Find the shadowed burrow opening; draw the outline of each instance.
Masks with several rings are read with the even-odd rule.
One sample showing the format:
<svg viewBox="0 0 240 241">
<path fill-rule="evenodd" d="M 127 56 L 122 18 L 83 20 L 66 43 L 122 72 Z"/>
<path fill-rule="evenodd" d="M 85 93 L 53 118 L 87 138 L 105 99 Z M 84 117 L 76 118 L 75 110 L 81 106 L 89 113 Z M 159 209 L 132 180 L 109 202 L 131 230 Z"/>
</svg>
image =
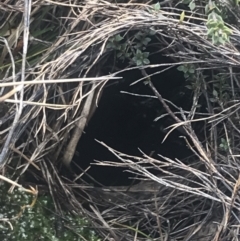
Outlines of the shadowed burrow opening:
<svg viewBox="0 0 240 241">
<path fill-rule="evenodd" d="M 97 108 L 78 144 L 76 154 L 73 159 L 72 166 L 76 164 L 84 170 L 91 165 L 87 173 L 97 181 L 104 185 L 129 185 L 132 181 L 134 175 L 120 168 L 94 165 L 95 160 L 102 161 L 119 161 L 116 157 L 103 146 L 95 140 L 101 141 L 113 148 L 121 152 L 131 155 L 141 156 L 140 148 L 145 153 L 155 158 L 160 158 L 158 154 L 168 157 L 172 159 L 177 158 L 182 160 L 192 154 L 186 144 L 185 139 L 180 137 L 184 134 L 177 130 L 173 131 L 163 143 L 162 142 L 166 134 L 165 128 L 173 123 L 173 119 L 169 116 L 159 100 L 156 98 L 137 96 L 137 95 L 154 96 L 153 91 L 142 81 L 136 84 L 132 85 L 135 81 L 143 77 L 140 69 L 123 72 L 119 75 L 123 79 L 114 83 L 108 84 L 105 88 Z M 163 72 L 155 75 L 151 79 L 155 87 L 164 98 L 186 111 L 190 110 L 192 103 L 192 92 L 185 87 L 186 83 L 185 79 L 182 73 L 177 70 L 177 67 L 173 67 Z M 171 63 L 171 59 L 157 54 L 150 57 L 151 64 L 167 63 Z M 150 68 L 146 69 L 147 74 L 151 74 L 162 71 L 167 66 L 161 66 L 156 68 Z M 82 177 L 89 183 L 93 183 L 93 180 L 86 175 Z M 170 104 L 171 110 L 175 112 L 180 110 Z M 157 121 L 153 121 L 163 114 L 167 114 Z M 119 65 L 124 70 L 124 62 Z M 108 71 L 107 66 L 105 71 Z M 78 169 L 74 167 L 74 170 Z"/>
</svg>

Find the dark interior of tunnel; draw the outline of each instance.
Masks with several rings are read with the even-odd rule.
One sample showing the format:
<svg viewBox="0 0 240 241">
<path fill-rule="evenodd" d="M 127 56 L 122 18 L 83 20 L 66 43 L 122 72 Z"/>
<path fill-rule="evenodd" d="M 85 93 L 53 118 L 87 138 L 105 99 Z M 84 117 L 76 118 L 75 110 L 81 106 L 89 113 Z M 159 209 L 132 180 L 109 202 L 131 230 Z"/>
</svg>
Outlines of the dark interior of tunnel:
<svg viewBox="0 0 240 241">
<path fill-rule="evenodd" d="M 142 81 L 134 85 L 130 84 L 143 77 L 139 69 L 124 72 L 119 75 L 123 78 L 119 81 L 111 84 L 111 82 L 106 86 L 96 111 L 88 125 L 78 144 L 77 151 L 72 163 L 73 167 L 76 164 L 85 170 L 90 164 L 91 166 L 87 173 L 97 181 L 106 186 L 113 185 L 128 185 L 132 182 L 131 177 L 135 176 L 127 172 L 120 168 L 104 166 L 100 166 L 93 164 L 95 160 L 102 161 L 119 161 L 116 157 L 95 140 L 101 141 L 113 148 L 121 152 L 131 155 L 142 156 L 138 148 L 148 155 L 151 153 L 155 158 L 160 158 L 158 154 L 174 159 L 175 158 L 182 159 L 193 153 L 187 148 L 184 138 L 179 138 L 182 134 L 177 131 L 172 132 L 163 144 L 162 141 L 165 135 L 163 129 L 169 125 L 168 122 L 171 118 L 167 116 L 157 121 L 153 120 L 166 112 L 159 100 L 155 98 L 145 98 L 128 94 L 122 92 L 126 92 L 144 95 L 154 95 L 149 86 L 144 84 Z M 191 99 L 192 92 L 185 87 L 186 83 L 182 73 L 174 67 L 160 74 L 155 75 L 152 79 L 154 85 L 162 96 L 185 110 L 190 110 L 192 102 Z M 150 57 L 151 64 L 168 63 L 172 61 L 168 58 L 157 54 Z M 151 74 L 162 70 L 164 67 L 146 69 L 147 74 Z M 89 183 L 95 183 L 86 174 L 82 177 Z M 171 107 L 174 112 L 177 108 Z"/>
</svg>

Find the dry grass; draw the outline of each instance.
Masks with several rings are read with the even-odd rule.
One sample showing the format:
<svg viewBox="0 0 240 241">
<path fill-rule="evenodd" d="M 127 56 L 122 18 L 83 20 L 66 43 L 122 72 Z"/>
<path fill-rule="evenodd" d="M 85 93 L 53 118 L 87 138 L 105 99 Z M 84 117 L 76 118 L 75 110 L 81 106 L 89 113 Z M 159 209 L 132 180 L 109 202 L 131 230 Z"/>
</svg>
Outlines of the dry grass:
<svg viewBox="0 0 240 241">
<path fill-rule="evenodd" d="M 0 57 L 1 82 L 0 84 L 1 146 L 0 162 L 3 172 L 12 160 L 17 160 L 16 170 L 20 172 L 15 181 L 32 165 L 35 169 L 41 170 L 41 174 L 47 183 L 51 194 L 54 198 L 56 209 L 61 212 L 60 200 L 64 200 L 70 209 L 88 216 L 95 228 L 108 240 L 186 240 L 239 240 L 239 200 L 238 195 L 240 182 L 239 169 L 239 92 L 238 69 L 240 62 L 240 55 L 238 50 L 240 33 L 237 26 L 231 26 L 233 32 L 230 43 L 223 46 L 215 46 L 207 39 L 204 15 L 186 12 L 186 21 L 179 25 L 179 11 L 172 5 L 162 9 L 160 13 L 148 11 L 150 5 L 137 3 L 119 4 L 102 1 L 88 1 L 78 2 L 41 0 L 37 1 L 6 1 L 0 3 L 4 16 L 1 20 L 0 40 L 2 53 Z M 176 121 L 175 127 L 183 126 L 187 134 L 190 147 L 194 154 L 194 166 L 179 160 L 172 160 L 167 157 L 159 157 L 159 161 L 144 154 L 141 158 L 120 153 L 103 143 L 119 160 L 119 163 L 100 162 L 99 165 L 108 165 L 123 166 L 141 178 L 148 180 L 154 187 L 150 193 L 148 189 L 124 192 L 117 190 L 106 195 L 106 190 L 82 186 L 59 177 L 57 168 L 60 161 L 68 166 L 74 154 L 76 145 L 100 98 L 102 88 L 120 72 L 102 77 L 101 70 L 111 53 L 106 47 L 108 39 L 116 34 L 145 29 L 154 28 L 161 52 L 171 57 L 175 63 L 170 65 L 195 64 L 200 84 L 194 93 L 192 109 L 188 113 L 181 111 L 181 120 L 169 109 L 165 101 L 150 82 L 154 94 L 163 104 L 168 112 Z M 203 77 L 203 70 L 209 70 L 213 73 L 224 73 L 228 87 L 229 100 L 224 103 L 219 101 L 212 105 L 207 89 L 209 84 Z M 209 133 L 204 143 L 200 142 L 190 123 L 202 120 L 206 122 Z M 195 117 L 200 94 L 204 96 L 209 115 L 200 119 Z M 223 136 L 230 144 L 228 150 L 224 152 L 219 147 L 219 140 Z M 83 198 L 89 203 L 91 210 L 84 208 L 79 200 L 79 193 L 83 193 Z M 155 176 L 147 169 L 151 167 L 160 172 L 162 176 Z M 157 66 L 169 66 L 163 62 Z M 150 65 L 143 68 L 155 67 Z"/>
</svg>

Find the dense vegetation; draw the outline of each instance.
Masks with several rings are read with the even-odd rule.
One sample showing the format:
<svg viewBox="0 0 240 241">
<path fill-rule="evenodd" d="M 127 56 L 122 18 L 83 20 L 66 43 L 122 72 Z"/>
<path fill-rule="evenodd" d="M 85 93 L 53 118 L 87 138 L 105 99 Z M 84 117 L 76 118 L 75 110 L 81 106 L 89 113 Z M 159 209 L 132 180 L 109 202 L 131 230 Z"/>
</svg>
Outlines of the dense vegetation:
<svg viewBox="0 0 240 241">
<path fill-rule="evenodd" d="M 97 237 L 94 231 L 89 228 L 90 225 L 86 219 L 86 218 L 71 214 L 67 212 L 60 214 L 55 213 L 53 202 L 50 196 L 43 196 L 39 197 L 35 200 L 34 196 L 25 192 L 15 188 L 12 193 L 8 193 L 6 185 L 1 185 L 0 194 L 1 215 L 0 232 L 0 239 L 3 241 L 22 241 L 26 240 L 31 241 L 43 240 L 56 241 L 64 241 L 68 240 L 75 241 L 101 241 Z"/>
</svg>

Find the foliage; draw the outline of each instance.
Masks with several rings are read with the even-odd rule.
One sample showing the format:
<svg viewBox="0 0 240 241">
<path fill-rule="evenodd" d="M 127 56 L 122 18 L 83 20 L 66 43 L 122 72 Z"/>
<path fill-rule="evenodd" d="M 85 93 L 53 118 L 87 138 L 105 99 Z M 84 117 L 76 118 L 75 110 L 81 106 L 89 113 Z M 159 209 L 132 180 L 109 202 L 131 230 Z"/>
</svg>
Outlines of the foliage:
<svg viewBox="0 0 240 241">
<path fill-rule="evenodd" d="M 148 60 L 149 52 L 143 52 L 151 41 L 151 36 L 155 34 L 154 28 L 153 30 L 148 31 L 146 30 L 142 31 L 138 31 L 133 39 L 126 39 L 119 34 L 115 36 L 110 38 L 107 47 L 117 51 L 116 55 L 118 60 L 131 59 L 130 63 L 135 64 L 138 66 L 145 65 L 149 64 L 151 62 Z M 206 25 L 207 29 L 207 37 L 211 39 L 214 45 L 223 45 L 230 41 L 229 39 L 232 31 L 225 23 L 226 18 L 227 14 L 226 9 L 223 4 L 216 3 L 210 0 L 205 2 L 205 14 L 207 17 Z M 192 12 L 193 12 L 200 7 L 198 2 L 194 0 L 183 0 L 182 3 L 187 5 Z M 159 17 L 161 14 L 161 3 L 157 2 L 149 7 L 149 12 L 154 14 L 157 13 Z M 185 10 L 180 15 L 179 23 L 183 22 L 185 18 Z M 188 73 L 184 71 L 184 75 L 188 77 Z"/>
<path fill-rule="evenodd" d="M 195 68 L 194 65 L 190 64 L 186 64 L 184 65 L 180 65 L 178 68 L 178 70 L 183 72 L 184 73 L 184 77 L 187 79 L 193 77 L 195 72 Z"/>
<path fill-rule="evenodd" d="M 142 52 L 141 50 L 137 49 L 135 54 L 133 58 L 132 59 L 134 63 L 138 66 L 145 65 L 149 64 L 150 62 L 148 58 L 149 54 L 149 52 Z"/>
<path fill-rule="evenodd" d="M 221 142 L 219 146 L 222 150 L 227 151 L 229 150 L 230 142 L 230 138 L 228 142 L 225 138 L 221 138 Z"/>
<path fill-rule="evenodd" d="M 39 197 L 34 207 L 32 208 L 25 208 L 22 214 L 21 211 L 23 206 L 32 202 L 32 195 L 22 192 L 18 190 L 14 190 L 12 194 L 6 194 L 7 190 L 5 186 L 2 185 L 0 194 L 1 202 L 0 226 L 1 230 L 0 237 L 2 241 L 14 241 L 16 240 L 20 241 L 27 240 L 40 240 L 59 241 L 63 240 L 80 241 L 86 240 L 91 241 L 95 241 L 99 240 L 93 231 L 90 230 L 88 221 L 82 217 L 74 216 L 68 213 L 64 213 L 64 218 L 62 218 L 52 212 L 54 209 L 52 199 L 48 196 Z"/>
<path fill-rule="evenodd" d="M 207 36 L 212 39 L 212 43 L 217 45 L 220 44 L 224 44 L 229 41 L 229 37 L 232 33 L 232 30 L 228 27 L 225 24 L 223 17 L 225 17 L 225 14 L 223 10 L 226 8 L 222 5 L 219 5 L 219 8 L 215 2 L 210 0 L 206 5 L 205 8 L 205 12 L 208 16 L 207 22 L 206 25 L 208 29 Z"/>
<path fill-rule="evenodd" d="M 224 44 L 227 42 L 229 42 L 229 37 L 232 32 L 225 24 L 221 16 L 217 14 L 213 9 L 212 12 L 208 15 L 208 19 L 207 24 L 208 30 L 207 35 L 212 39 L 212 43 L 215 44 Z"/>
<path fill-rule="evenodd" d="M 118 60 L 123 60 L 121 61 L 130 60 L 130 64 L 133 64 L 139 66 L 150 64 L 150 62 L 148 58 L 149 56 L 149 52 L 143 52 L 151 41 L 151 37 L 155 34 L 155 30 L 149 29 L 151 30 L 139 31 L 138 31 L 132 39 L 124 39 L 120 34 L 116 35 L 115 36 L 110 38 L 107 45 L 107 48 L 111 49 L 116 51 L 118 53 L 116 55 Z"/>
<path fill-rule="evenodd" d="M 229 91 L 230 87 L 227 82 L 227 76 L 223 74 L 219 75 L 219 74 L 215 75 L 214 74 L 213 81 L 213 89 L 212 93 L 213 97 L 211 98 L 210 99 L 211 102 L 217 102 L 221 105 L 219 106 L 224 106 L 225 103 L 230 100 Z"/>
<path fill-rule="evenodd" d="M 120 41 L 124 38 L 119 34 L 115 36 L 113 36 L 113 37 L 109 39 L 109 43 L 108 43 L 107 47 L 110 48 L 117 50 L 120 50 L 122 45 L 121 46 Z"/>
<path fill-rule="evenodd" d="M 217 1 L 217 2 L 211 0 L 207 1 L 201 2 L 201 4 L 195 0 L 183 0 L 182 3 L 188 5 L 189 9 L 193 12 L 197 9 L 202 9 L 202 4 L 205 4 L 205 13 L 207 17 L 207 23 L 206 21 L 207 31 L 207 37 L 211 39 L 213 44 L 218 45 L 223 44 L 223 45 L 229 42 L 229 38 L 232 33 L 232 30 L 228 27 L 226 26 L 225 21 L 227 21 L 227 23 L 230 16 L 225 5 L 222 3 Z"/>
</svg>

